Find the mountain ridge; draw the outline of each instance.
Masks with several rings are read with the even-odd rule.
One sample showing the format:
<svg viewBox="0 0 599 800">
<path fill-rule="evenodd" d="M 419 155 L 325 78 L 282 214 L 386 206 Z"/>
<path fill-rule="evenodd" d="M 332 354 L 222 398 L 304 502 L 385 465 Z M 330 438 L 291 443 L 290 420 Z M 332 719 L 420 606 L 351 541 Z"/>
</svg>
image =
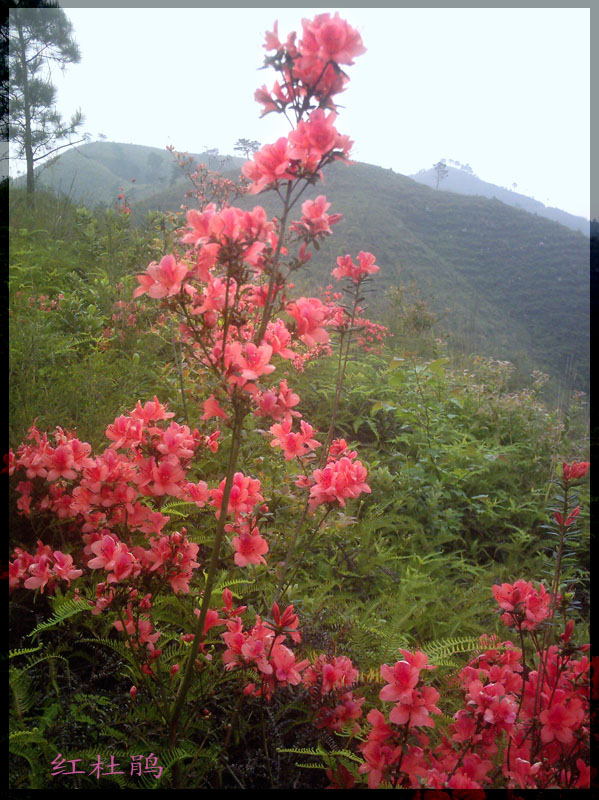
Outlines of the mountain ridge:
<svg viewBox="0 0 599 800">
<path fill-rule="evenodd" d="M 540 368 L 559 381 L 575 372 L 575 386 L 588 390 L 589 354 L 589 239 L 581 232 L 492 198 L 436 190 L 392 170 L 361 163 L 335 163 L 325 169 L 324 182 L 306 189 L 301 201 L 325 193 L 333 211 L 344 216 L 310 261 L 308 269 L 293 276 L 299 290 L 306 293 L 333 282 L 329 274 L 338 256 L 363 250 L 373 252 L 381 269 L 369 298 L 369 316 L 384 322 L 393 321 L 394 311 L 385 289 L 414 281 L 422 295 L 441 319 L 439 336 L 449 331 L 451 341 L 462 349 L 513 361 L 522 374 Z M 138 145 L 102 142 L 81 147 L 86 159 L 63 154 L 54 166 L 45 170 L 46 177 L 70 187 L 73 198 L 87 192 L 96 202 L 111 206 L 122 186 L 138 221 L 148 210 L 180 210 L 188 185 L 170 152 Z M 227 177 L 237 177 L 244 159 L 205 153 L 196 158 Z M 279 212 L 275 197 L 268 193 L 243 197 L 236 203 L 245 209 L 261 204 L 271 216 Z M 292 216 L 300 217 L 299 207 Z"/>
<path fill-rule="evenodd" d="M 446 191 L 466 195 L 477 195 L 489 198 L 495 198 L 508 205 L 548 218 L 574 230 L 579 230 L 586 235 L 590 236 L 590 221 L 580 216 L 573 215 L 561 209 L 547 206 L 533 198 L 483 180 L 473 173 L 463 168 L 457 168 L 446 165 L 447 175 L 440 181 L 438 191 Z M 437 181 L 437 175 L 435 169 L 431 167 L 409 176 L 414 180 L 432 188 L 436 187 Z"/>
</svg>

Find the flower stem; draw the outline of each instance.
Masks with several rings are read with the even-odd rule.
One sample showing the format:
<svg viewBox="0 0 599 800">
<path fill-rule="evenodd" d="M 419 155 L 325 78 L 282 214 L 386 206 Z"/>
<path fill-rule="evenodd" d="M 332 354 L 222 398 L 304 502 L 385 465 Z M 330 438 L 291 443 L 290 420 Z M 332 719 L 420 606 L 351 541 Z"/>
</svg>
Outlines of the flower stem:
<svg viewBox="0 0 599 800">
<path fill-rule="evenodd" d="M 195 666 L 196 657 L 201 643 L 204 637 L 204 628 L 210 601 L 223 539 L 228 507 L 239 451 L 241 439 L 241 430 L 246 412 L 242 406 L 235 404 L 235 411 L 231 447 L 222 500 L 220 515 L 218 521 L 213 548 L 206 578 L 200 614 L 197 622 L 185 672 L 176 697 L 171 714 L 169 728 L 169 747 L 175 747 L 181 710 L 190 687 Z"/>
</svg>

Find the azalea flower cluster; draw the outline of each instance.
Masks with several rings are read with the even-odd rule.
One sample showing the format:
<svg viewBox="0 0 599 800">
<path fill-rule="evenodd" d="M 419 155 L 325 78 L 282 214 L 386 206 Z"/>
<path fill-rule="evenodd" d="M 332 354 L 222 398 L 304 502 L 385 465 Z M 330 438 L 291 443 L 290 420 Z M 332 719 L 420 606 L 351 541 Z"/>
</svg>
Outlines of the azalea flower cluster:
<svg viewBox="0 0 599 800">
<path fill-rule="evenodd" d="M 58 581 L 65 581 L 68 587 L 72 580 L 78 578 L 83 574 L 83 570 L 75 568 L 72 556 L 63 553 L 59 550 L 53 551 L 51 547 L 38 540 L 36 553 L 31 554 L 16 546 L 13 555 L 13 561 L 9 563 L 9 587 L 11 591 L 22 584 L 28 589 L 39 589 L 43 593 L 46 586 L 52 591 Z"/>
<path fill-rule="evenodd" d="M 244 694 L 254 696 L 263 696 L 270 699 L 277 687 L 295 686 L 301 683 L 301 673 L 310 664 L 307 659 L 297 661 L 294 652 L 284 643 L 288 638 L 295 643 L 300 642 L 299 619 L 291 604 L 281 613 L 278 604 L 274 603 L 272 607 L 272 620 L 262 620 L 258 614 L 251 629 L 245 630 L 240 616 L 233 617 L 226 622 L 227 631 L 221 635 L 226 647 L 222 657 L 226 670 L 245 669 L 257 675 L 259 686 L 253 680 L 244 687 Z"/>
<path fill-rule="evenodd" d="M 299 42 L 295 32 L 289 34 L 284 44 L 279 38 L 277 22 L 272 32 L 267 33 L 264 47 L 266 51 L 273 54 L 267 58 L 267 63 L 281 73 L 281 79 L 275 83 L 270 92 L 265 85 L 255 93 L 255 99 L 264 106 L 263 115 L 272 111 L 282 112 L 291 109 L 299 117 L 305 106 L 305 101 L 315 97 L 320 107 L 335 108 L 332 97 L 344 90 L 348 80 L 347 75 L 341 70 L 340 65 L 353 66 L 353 58 L 366 52 L 359 33 L 337 14 L 332 18 L 329 13 L 323 13 L 310 20 L 302 20 L 303 34 Z"/>
<path fill-rule="evenodd" d="M 336 279 L 349 278 L 354 284 L 358 284 L 367 276 L 375 274 L 379 271 L 379 267 L 374 263 L 375 256 L 367 252 L 359 251 L 357 266 L 349 254 L 343 257 L 338 257 L 337 262 L 338 266 L 332 270 L 332 274 Z"/>
<path fill-rule="evenodd" d="M 83 536 L 87 543 L 84 549 L 84 554 L 94 556 L 87 561 L 87 567 L 91 569 L 104 569 L 108 574 L 106 580 L 108 584 L 122 582 L 130 578 L 136 578 L 143 572 L 165 577 L 175 593 L 189 593 L 189 584 L 194 569 L 201 565 L 195 560 L 199 549 L 198 545 L 189 541 L 186 535 L 186 529 L 182 527 L 182 531 L 158 537 L 151 537 L 149 551 L 139 546 L 129 547 L 112 535 L 105 535 L 98 539 L 93 535 Z"/>
<path fill-rule="evenodd" d="M 194 157 L 185 152 L 176 151 L 174 146 L 170 145 L 165 148 L 172 153 L 177 163 L 193 186 L 191 190 L 185 193 L 185 198 L 193 198 L 202 207 L 213 202 L 219 206 L 229 205 L 235 198 L 242 196 L 247 192 L 244 179 L 237 183 L 224 177 L 214 170 L 209 170 L 205 163 L 196 163 Z M 187 210 L 187 205 L 181 205 L 182 210 Z"/>
<path fill-rule="evenodd" d="M 387 682 L 378 695 L 381 700 L 396 703 L 387 716 L 377 709 L 372 709 L 366 717 L 371 726 L 367 740 L 359 747 L 365 760 L 358 772 L 368 775 L 368 788 L 378 788 L 383 781 L 391 783 L 393 787 L 398 785 L 403 786 L 407 775 L 419 773 L 425 769 L 424 751 L 421 747 L 405 746 L 411 729 L 423 726 L 434 727 L 434 721 L 429 715 L 442 713 L 436 705 L 440 695 L 434 688 L 421 684 L 420 671 L 436 668 L 427 663 L 428 657 L 420 651 L 413 652 L 400 650 L 404 658 L 391 667 L 385 664 L 381 666 L 381 675 Z M 426 737 L 421 737 L 420 744 L 426 743 Z M 415 786 L 421 785 L 416 781 Z"/>
<path fill-rule="evenodd" d="M 55 299 L 51 299 L 48 295 L 42 294 L 36 297 L 31 295 L 28 299 L 28 303 L 31 308 L 36 307 L 41 311 L 48 312 L 57 309 L 61 309 L 65 296 L 61 291 Z M 22 294 L 20 290 L 15 293 L 17 298 Z"/>
<path fill-rule="evenodd" d="M 366 716 L 370 726 L 366 739 L 359 747 L 364 760 L 357 772 L 368 776 L 368 788 L 379 788 L 482 789 L 496 785 L 497 773 L 502 774 L 508 787 L 521 789 L 588 788 L 590 780 L 589 753 L 589 660 L 585 654 L 589 645 L 575 646 L 570 643 L 575 623 L 569 620 L 558 643 L 536 653 L 536 669 L 525 664 L 523 651 L 508 641 L 499 642 L 496 637 L 481 636 L 482 651 L 458 673 L 457 682 L 464 694 L 464 707 L 456 712 L 448 729 L 434 745 L 421 729 L 436 727 L 431 714 L 442 714 L 437 705 L 440 695 L 436 688 L 422 684 L 420 671 L 435 668 L 424 653 L 401 650 L 403 658 L 393 666 L 381 665 L 381 677 L 388 682 L 378 694 L 381 701 L 395 703 L 387 714 L 374 707 Z M 519 580 L 513 585 L 494 586 L 494 593 L 503 609 L 504 597 L 527 588 L 529 598 L 531 584 Z M 347 789 L 354 785 L 356 775 L 331 771 L 331 780 Z M 519 627 L 534 636 L 535 626 L 525 628 L 523 617 Z M 536 597 L 547 597 L 542 585 Z"/>
<path fill-rule="evenodd" d="M 107 584 L 121 583 L 149 573 L 168 582 L 175 593 L 188 593 L 192 573 L 199 565 L 195 559 L 199 548 L 187 538 L 185 529 L 165 535 L 162 530 L 171 518 L 151 505 L 168 495 L 201 508 L 212 507 L 217 518 L 221 512 L 224 481 L 212 489 L 203 481 L 190 481 L 187 475 L 194 457 L 203 448 L 216 453 L 220 431 L 207 435 L 171 420 L 174 415 L 155 398 L 143 406 L 139 402 L 131 414 L 119 416 L 105 431 L 111 445 L 97 457 L 91 457 L 91 446 L 58 427 L 54 435 L 54 444 L 33 425 L 29 432 L 28 442 L 9 454 L 9 473 L 24 473 L 25 479 L 16 483 L 18 512 L 27 516 L 48 513 L 76 527 L 81 533 L 84 546 L 81 555 L 82 563 L 90 569 L 104 569 Z M 11 568 L 11 588 L 52 589 L 58 580 L 70 581 L 81 574 L 81 570 L 73 567 L 73 558 L 40 543 L 36 555 L 30 555 L 18 547 Z M 227 511 L 237 526 L 263 501 L 259 481 L 237 472 Z M 247 536 L 243 529 L 232 545 L 245 553 L 245 563 L 257 563 L 248 553 Z M 137 531 L 149 540 L 150 550 L 131 543 L 131 537 Z M 253 542 L 264 553 L 264 539 Z"/>
<path fill-rule="evenodd" d="M 588 646 L 573 647 L 568 645 L 574 624 L 570 620 L 559 645 L 553 645 L 538 654 L 537 669 L 524 669 L 523 654 L 509 642 L 501 643 L 478 657 L 460 673 L 459 679 L 466 692 L 467 709 L 457 713 L 453 738 L 455 742 L 468 743 L 471 752 L 494 757 L 503 731 L 509 736 L 504 751 L 502 771 L 511 788 L 587 788 L 589 781 L 588 757 L 589 677 L 590 662 L 584 654 Z"/>
<path fill-rule="evenodd" d="M 330 337 L 327 328 L 338 326 L 345 315 L 344 309 L 333 303 L 324 303 L 316 297 L 299 297 L 292 301 L 286 299 L 284 282 L 273 282 L 269 300 L 269 288 L 266 282 L 276 253 L 286 254 L 288 249 L 280 243 L 276 223 L 268 220 L 263 208 L 256 206 L 250 213 L 230 206 L 220 210 L 210 203 L 201 211 L 192 210 L 187 213 L 187 226 L 180 242 L 193 247 L 182 255 L 168 254 L 158 262 L 152 262 L 137 279 L 140 285 L 134 292 L 135 298 L 146 294 L 155 299 L 172 301 L 171 309 L 182 316 L 179 327 L 182 340 L 199 365 L 219 378 L 221 391 L 232 397 L 235 387 L 254 397 L 263 390 L 258 381 L 274 371 L 273 356 L 292 361 L 302 356 L 301 344 L 313 349 L 328 344 Z M 287 321 L 281 317 L 268 318 L 261 341 L 255 338 L 267 301 L 272 305 L 276 298 L 279 309 L 288 315 Z M 310 254 L 303 243 L 297 258 L 290 262 L 290 270 L 309 259 Z"/>
<path fill-rule="evenodd" d="M 538 593 L 534 588 L 532 583 L 522 580 L 518 580 L 513 585 L 509 584 L 495 585 L 492 591 L 499 606 L 507 612 L 501 615 L 501 619 L 508 627 L 516 625 L 524 630 L 535 630 L 546 619 L 551 615 L 551 597 L 542 584 L 540 584 Z"/>
<path fill-rule="evenodd" d="M 332 19 L 329 13 L 318 15 L 313 21 L 303 20 L 303 37 L 297 41 L 295 32 L 289 35 L 285 43 L 280 41 L 276 22 L 273 32 L 267 34 L 264 47 L 270 54 L 265 63 L 281 74 L 270 91 L 264 84 L 255 94 L 255 99 L 263 105 L 263 114 L 274 112 L 295 115 L 296 125 L 287 137 L 280 137 L 275 144 L 263 146 L 243 168 L 243 173 L 251 182 L 249 193 L 257 193 L 279 182 L 318 174 L 324 165 L 339 159 L 346 161 L 353 143 L 347 136 L 339 134 L 335 126 L 336 115 L 333 97 L 344 89 L 348 79 L 340 65 L 353 65 L 353 58 L 365 52 L 359 33 L 336 14 Z M 322 195 L 315 202 L 315 206 L 305 207 L 302 223 L 310 233 L 329 233 L 329 226 L 334 220 L 322 217 L 328 207 Z"/>
<path fill-rule="evenodd" d="M 367 472 L 361 461 L 356 458 L 356 451 L 349 451 L 345 440 L 334 440 L 329 451 L 327 465 L 321 469 L 315 469 L 310 478 L 302 475 L 297 482 L 298 486 L 308 487 L 310 491 L 309 505 L 312 510 L 323 504 L 334 504 L 338 503 L 341 507 L 345 507 L 347 499 L 355 498 L 364 493 L 370 493 L 371 489 L 366 482 Z"/>
<path fill-rule="evenodd" d="M 342 214 L 338 213 L 332 214 L 327 213 L 331 205 L 327 200 L 325 195 L 320 195 L 313 200 L 307 200 L 302 205 L 302 216 L 300 221 L 295 221 L 291 223 L 290 230 L 298 234 L 299 237 L 309 242 L 332 234 L 331 225 L 335 224 L 342 219 Z"/>
<path fill-rule="evenodd" d="M 351 721 L 361 718 L 365 697 L 354 697 L 353 690 L 359 677 L 359 670 L 355 668 L 350 659 L 344 656 L 328 657 L 322 653 L 305 671 L 303 677 L 303 685 L 310 689 L 311 704 L 316 711 L 315 724 L 318 729 L 327 729 L 339 732 L 350 727 L 353 733 L 357 733 L 361 730 L 359 724 Z"/>
<path fill-rule="evenodd" d="M 358 329 L 355 343 L 357 347 L 368 353 L 378 354 L 382 353 L 384 344 L 387 338 L 392 335 L 387 327 L 379 323 L 375 323 L 366 318 L 357 316 L 354 320 L 354 324 Z"/>
<path fill-rule="evenodd" d="M 114 207 L 118 215 L 127 217 L 131 214 L 130 201 L 125 192 L 125 190 L 123 187 L 119 187 L 119 191 L 116 202 L 114 203 Z M 131 179 L 134 184 L 136 179 Z"/>
</svg>

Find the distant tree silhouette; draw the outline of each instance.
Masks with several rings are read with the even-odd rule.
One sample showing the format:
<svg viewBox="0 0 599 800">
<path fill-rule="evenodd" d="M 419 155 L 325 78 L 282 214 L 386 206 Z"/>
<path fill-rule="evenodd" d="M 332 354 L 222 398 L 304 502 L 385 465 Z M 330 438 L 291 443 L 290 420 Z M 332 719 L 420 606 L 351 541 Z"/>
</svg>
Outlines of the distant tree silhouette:
<svg viewBox="0 0 599 800">
<path fill-rule="evenodd" d="M 256 140 L 250 140 L 245 138 L 241 138 L 237 140 L 234 146 L 234 150 L 244 154 L 245 158 L 249 159 L 251 154 L 255 153 L 260 147 L 260 142 Z"/>
<path fill-rule="evenodd" d="M 440 161 L 433 165 L 433 167 L 436 173 L 437 177 L 436 189 L 438 189 L 440 183 L 448 174 L 448 170 L 446 164 L 444 160 L 440 160 Z"/>
<path fill-rule="evenodd" d="M 8 96 L 9 100 L 8 137 L 11 144 L 15 145 L 17 158 L 24 158 L 26 162 L 27 194 L 31 197 L 34 191 L 34 166 L 37 161 L 73 143 L 71 139 L 83 123 L 81 111 L 75 113 L 69 123 L 65 123 L 55 107 L 56 90 L 46 74 L 46 66 L 56 64 L 63 70 L 67 64 L 80 62 L 80 53 L 72 34 L 72 24 L 56 3 L 43 0 L 36 3 L 11 3 L 8 24 Z M 66 144 L 55 146 L 58 141 L 69 139 Z"/>
</svg>

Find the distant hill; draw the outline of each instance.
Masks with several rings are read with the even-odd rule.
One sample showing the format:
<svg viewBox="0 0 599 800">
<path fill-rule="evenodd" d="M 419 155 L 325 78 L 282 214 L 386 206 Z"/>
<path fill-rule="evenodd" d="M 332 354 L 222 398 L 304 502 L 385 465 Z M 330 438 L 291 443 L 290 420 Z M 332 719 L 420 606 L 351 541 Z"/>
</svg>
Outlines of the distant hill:
<svg viewBox="0 0 599 800">
<path fill-rule="evenodd" d="M 37 185 L 51 188 L 91 207 L 113 205 L 122 186 L 133 204 L 162 190 L 177 185 L 179 192 L 184 181 L 183 174 L 171 153 L 164 149 L 131 144 L 108 142 L 94 142 L 71 148 L 35 172 Z M 245 160 L 241 158 L 203 153 L 193 154 L 195 159 L 206 164 L 210 170 L 239 169 Z M 18 186 L 26 184 L 23 175 L 13 183 Z"/>
<path fill-rule="evenodd" d="M 325 183 L 306 190 L 304 198 L 324 193 L 332 204 L 331 211 L 344 214 L 333 233 L 314 255 L 306 270 L 293 277 L 300 291 L 307 292 L 334 282 L 329 273 L 338 256 L 363 250 L 375 253 L 381 271 L 372 284 L 373 292 L 368 296 L 369 316 L 382 322 L 394 318 L 386 288 L 413 280 L 432 307 L 442 318 L 437 334 L 450 333 L 450 341 L 462 349 L 512 361 L 524 375 L 538 368 L 587 392 L 589 380 L 589 239 L 580 232 L 541 216 L 484 196 L 436 190 L 390 170 L 361 163 L 349 165 L 336 163 L 325 170 Z M 171 154 L 156 148 L 97 141 L 66 153 L 40 175 L 40 183 L 48 183 L 90 206 L 113 203 L 120 186 L 126 186 L 137 219 L 150 209 L 179 210 L 187 186 Z M 200 154 L 197 159 L 231 177 L 237 175 L 244 159 Z M 271 193 L 244 197 L 239 204 L 248 208 L 261 203 L 271 215 L 279 210 Z"/>
<path fill-rule="evenodd" d="M 482 180 L 474 174 L 467 168 L 457 168 L 447 165 L 448 175 L 439 183 L 439 191 L 446 191 L 466 195 L 476 195 L 489 198 L 494 198 L 506 204 L 547 218 L 558 222 L 574 230 L 578 230 L 588 236 L 590 223 L 583 217 L 572 215 L 562 210 L 547 206 L 535 199 Z M 437 186 L 437 175 L 434 169 L 430 168 L 409 176 L 416 181 L 432 188 Z"/>
</svg>

